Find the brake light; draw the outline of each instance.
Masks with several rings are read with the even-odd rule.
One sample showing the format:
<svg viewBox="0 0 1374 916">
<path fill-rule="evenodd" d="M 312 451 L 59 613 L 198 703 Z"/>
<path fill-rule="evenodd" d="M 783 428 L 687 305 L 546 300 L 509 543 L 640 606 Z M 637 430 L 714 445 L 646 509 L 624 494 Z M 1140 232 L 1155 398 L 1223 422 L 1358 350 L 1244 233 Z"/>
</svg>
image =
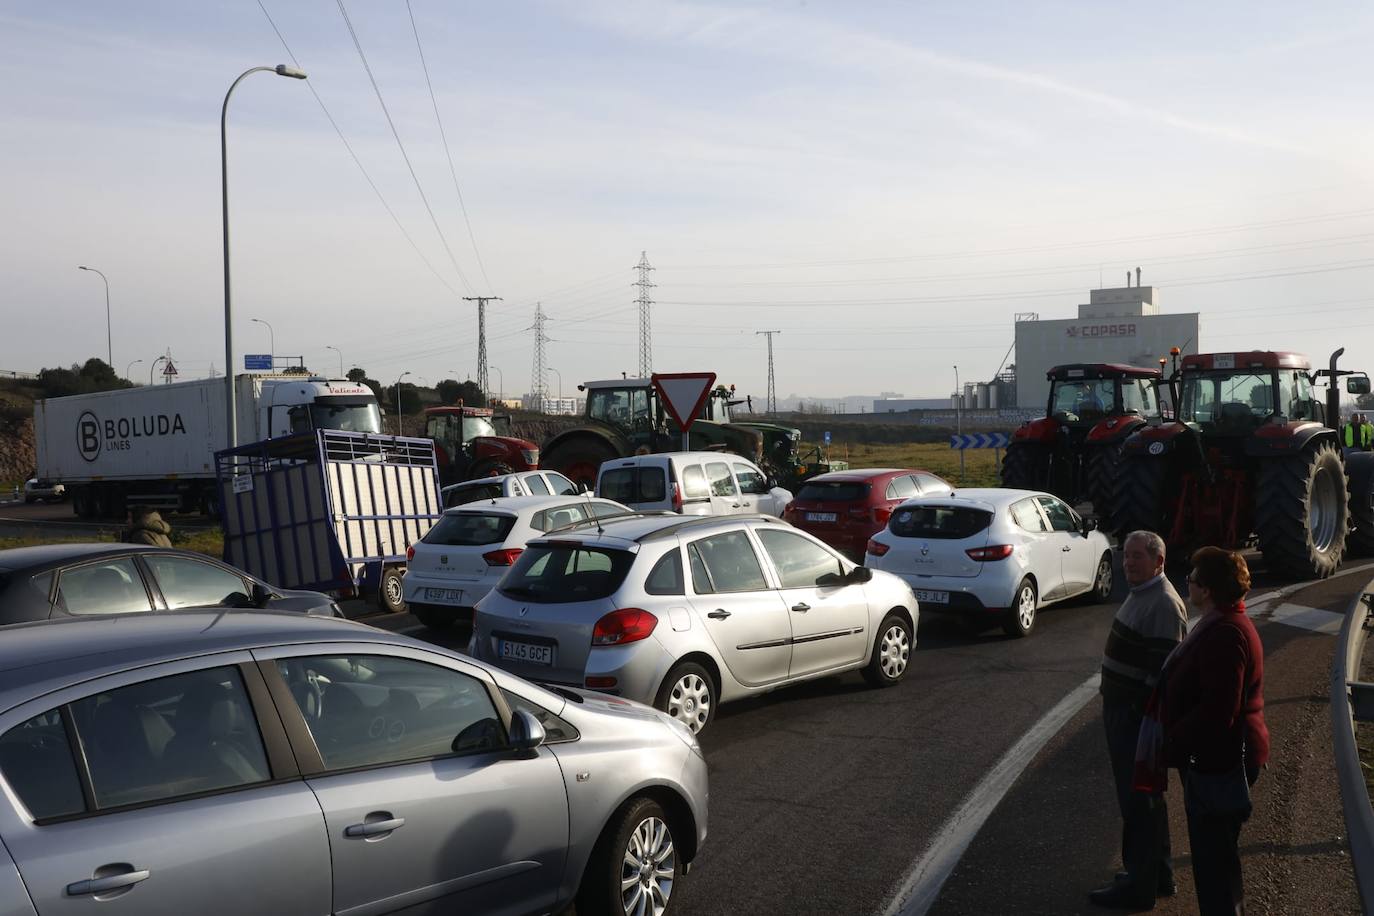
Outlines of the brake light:
<svg viewBox="0 0 1374 916">
<path fill-rule="evenodd" d="M 673 511 L 677 512 L 681 512 L 683 507 L 683 500 L 681 488 L 679 483 L 673 481 L 672 485 L 672 503 Z"/>
<path fill-rule="evenodd" d="M 880 506 L 873 509 L 874 521 L 885 525 L 890 520 L 892 513 L 892 508 L 884 506 Z"/>
<path fill-rule="evenodd" d="M 524 550 L 521 548 L 508 548 L 506 549 L 500 549 L 484 553 L 483 558 L 487 565 L 495 567 L 511 566 Z"/>
<path fill-rule="evenodd" d="M 1013 545 L 996 545 L 986 547 L 969 549 L 965 552 L 971 559 L 982 562 L 1006 559 L 1013 553 Z"/>
<path fill-rule="evenodd" d="M 415 553 L 413 545 L 407 546 L 406 555 L 407 561 L 413 560 Z"/>
<path fill-rule="evenodd" d="M 625 608 L 616 610 L 604 616 L 595 624 L 591 641 L 593 646 L 604 646 L 621 645 L 644 639 L 651 635 L 657 624 L 657 618 L 646 610 L 635 608 Z"/>
<path fill-rule="evenodd" d="M 890 550 L 890 546 L 875 539 L 869 539 L 866 546 L 866 552 L 874 556 L 880 557 L 886 554 Z"/>
</svg>

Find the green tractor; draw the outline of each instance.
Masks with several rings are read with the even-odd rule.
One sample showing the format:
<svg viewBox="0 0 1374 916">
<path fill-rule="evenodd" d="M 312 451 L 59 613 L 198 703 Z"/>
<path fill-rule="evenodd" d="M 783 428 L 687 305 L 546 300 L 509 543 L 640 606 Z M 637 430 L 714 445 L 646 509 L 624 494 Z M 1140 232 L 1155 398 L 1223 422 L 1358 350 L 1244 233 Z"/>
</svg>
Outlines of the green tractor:
<svg viewBox="0 0 1374 916">
<path fill-rule="evenodd" d="M 758 431 L 762 438 L 762 460 L 760 465 L 767 473 L 778 481 L 778 485 L 796 492 L 804 481 L 819 474 L 850 469 L 848 462 L 829 458 L 820 446 L 814 446 L 802 453 L 801 430 L 773 423 L 748 421 L 734 424 Z"/>
<path fill-rule="evenodd" d="M 676 430 L 650 378 L 624 378 L 587 382 L 577 387 L 587 395 L 582 424 L 557 435 L 541 447 L 540 468 L 561 472 L 575 482 L 594 487 L 601 463 L 615 458 L 629 456 L 642 449 L 655 453 L 682 450 L 682 434 Z M 763 464 L 762 436 L 759 431 L 731 422 L 729 392 L 724 386 L 714 389 L 690 430 L 689 445 L 690 450 L 717 450 L 735 453 Z"/>
</svg>

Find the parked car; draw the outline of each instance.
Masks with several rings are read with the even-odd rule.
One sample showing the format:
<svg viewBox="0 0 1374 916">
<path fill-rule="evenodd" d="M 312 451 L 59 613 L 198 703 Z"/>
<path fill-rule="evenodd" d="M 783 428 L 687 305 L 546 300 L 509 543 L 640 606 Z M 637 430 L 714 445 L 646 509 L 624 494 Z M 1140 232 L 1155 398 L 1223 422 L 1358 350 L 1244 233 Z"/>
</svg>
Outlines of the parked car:
<svg viewBox="0 0 1374 916">
<path fill-rule="evenodd" d="M 587 521 L 629 514 L 631 510 L 613 501 L 587 496 L 546 496 L 538 497 L 505 497 L 446 510 L 434 527 L 407 551 L 407 568 L 403 584 L 405 601 L 416 618 L 425 626 L 444 630 L 459 620 L 471 620 L 472 608 L 500 581 L 532 537 Z"/>
<path fill-rule="evenodd" d="M 1104 603 L 1110 598 L 1113 582 L 1111 543 L 1091 519 L 1083 519 L 1063 501 L 1048 493 L 1022 490 L 970 488 L 942 496 L 920 497 L 901 503 L 884 530 L 874 535 L 868 544 L 865 565 L 898 575 L 911 586 L 926 613 L 961 615 L 975 631 L 999 621 L 1008 635 L 1021 637 L 1031 634 L 1039 607 L 1087 594 Z"/>
<path fill-rule="evenodd" d="M 300 612 L 314 616 L 343 616 L 336 603 L 328 596 L 317 592 L 280 589 L 233 567 L 195 552 L 130 544 L 102 543 L 82 544 L 66 543 L 0 550 L 0 625 L 74 616 L 163 612 L 192 607 L 256 608 Z"/>
<path fill-rule="evenodd" d="M 31 477 L 25 481 L 24 490 L 24 503 L 29 504 L 39 501 L 61 501 L 66 499 L 66 488 L 64 484 L 37 477 Z"/>
<path fill-rule="evenodd" d="M 532 680 L 588 687 L 651 704 L 699 732 L 709 725 L 719 704 L 805 680 L 859 669 L 873 686 L 895 686 L 907 671 L 919 612 L 911 590 L 897 577 L 856 566 L 814 538 L 771 517 L 691 518 L 656 515 L 628 517 L 533 540 L 500 584 L 478 604 L 469 653 Z"/>
<path fill-rule="evenodd" d="M 600 465 L 595 495 L 617 501 L 639 511 L 665 510 L 688 515 L 728 515 L 761 514 L 780 517 L 792 498 L 791 492 L 777 486 L 758 466 L 744 458 L 723 452 L 671 452 L 612 459 Z"/>
<path fill-rule="evenodd" d="M 448 508 L 484 499 L 517 496 L 568 495 L 581 493 L 582 489 L 557 471 L 526 471 L 479 478 L 443 487 L 441 493 L 443 505 Z"/>
<path fill-rule="evenodd" d="M 444 912 L 511 914 L 561 912 L 576 900 L 578 913 L 630 913 L 644 897 L 665 906 L 707 835 L 707 768 L 695 738 L 681 723 L 636 703 L 567 689 L 545 690 L 458 654 L 349 621 L 304 621 L 292 615 L 252 612 L 227 616 L 214 612 L 68 620 L 10 628 L 0 647 L 0 913 L 74 913 L 88 901 L 99 912 L 174 915 Z"/>
<path fill-rule="evenodd" d="M 930 472 L 917 469 L 860 469 L 826 473 L 807 479 L 782 516 L 785 520 L 839 550 L 855 562 L 862 562 L 869 537 L 885 527 L 894 509 L 904 500 L 916 496 L 948 493 L 952 489 L 949 483 Z"/>
</svg>

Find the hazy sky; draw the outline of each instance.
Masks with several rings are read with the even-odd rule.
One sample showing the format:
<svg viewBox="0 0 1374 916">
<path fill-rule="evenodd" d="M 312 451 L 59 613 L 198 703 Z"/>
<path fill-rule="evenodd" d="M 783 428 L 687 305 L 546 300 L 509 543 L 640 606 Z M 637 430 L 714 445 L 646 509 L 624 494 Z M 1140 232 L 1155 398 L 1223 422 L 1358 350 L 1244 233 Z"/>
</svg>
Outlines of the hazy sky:
<svg viewBox="0 0 1374 916">
<path fill-rule="evenodd" d="M 229 136 L 236 354 L 269 350 L 261 318 L 274 324 L 277 352 L 337 373 L 339 356 L 387 383 L 405 369 L 430 381 L 476 373 L 476 312 L 460 295 L 499 294 L 488 315 L 492 381 L 511 395 L 530 388 L 535 301 L 550 315 L 548 357 L 565 387 L 638 367 L 634 267 L 643 249 L 653 264 L 655 369 L 709 370 L 760 396 L 766 367 L 761 329 L 776 329 L 778 394 L 947 393 L 956 361 L 965 380 L 991 376 L 1011 343 L 1014 312 L 1069 318 L 1090 289 L 1140 265 L 1166 311 L 1201 311 L 1203 349 L 1291 348 L 1320 359 L 1344 344 L 1349 366 L 1374 369 L 1374 252 L 1374 79 L 1367 62 L 1374 12 L 1343 3 L 1162 3 L 1136 8 L 1096 3 L 727 2 L 411 2 L 477 249 L 461 215 L 404 0 L 342 0 L 453 258 L 416 191 L 335 0 L 262 0 L 310 81 L 253 74 L 233 96 Z M 35 369 L 105 354 L 102 284 L 76 264 L 100 267 L 112 281 L 115 368 L 137 377 L 169 346 L 188 378 L 223 369 L 218 113 L 227 86 L 246 67 L 291 61 L 256 0 L 78 2 L 5 0 L 0 18 L 0 369 Z M 393 221 L 310 91 L 316 91 L 403 228 Z"/>
</svg>

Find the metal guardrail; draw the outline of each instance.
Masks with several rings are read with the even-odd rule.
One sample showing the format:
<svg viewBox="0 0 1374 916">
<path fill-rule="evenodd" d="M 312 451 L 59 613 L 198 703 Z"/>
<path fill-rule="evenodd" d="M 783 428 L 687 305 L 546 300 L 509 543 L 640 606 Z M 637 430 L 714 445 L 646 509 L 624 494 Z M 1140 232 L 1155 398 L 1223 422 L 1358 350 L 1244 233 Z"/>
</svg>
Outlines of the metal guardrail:
<svg viewBox="0 0 1374 916">
<path fill-rule="evenodd" d="M 1374 814 L 1361 765 L 1355 739 L 1355 720 L 1350 683 L 1357 680 L 1367 634 L 1367 626 L 1374 597 L 1370 592 L 1374 585 L 1372 580 L 1353 600 L 1342 627 L 1333 668 L 1330 694 L 1335 762 L 1354 872 L 1364 912 L 1374 911 Z M 1361 684 L 1356 689 L 1367 687 Z"/>
</svg>

